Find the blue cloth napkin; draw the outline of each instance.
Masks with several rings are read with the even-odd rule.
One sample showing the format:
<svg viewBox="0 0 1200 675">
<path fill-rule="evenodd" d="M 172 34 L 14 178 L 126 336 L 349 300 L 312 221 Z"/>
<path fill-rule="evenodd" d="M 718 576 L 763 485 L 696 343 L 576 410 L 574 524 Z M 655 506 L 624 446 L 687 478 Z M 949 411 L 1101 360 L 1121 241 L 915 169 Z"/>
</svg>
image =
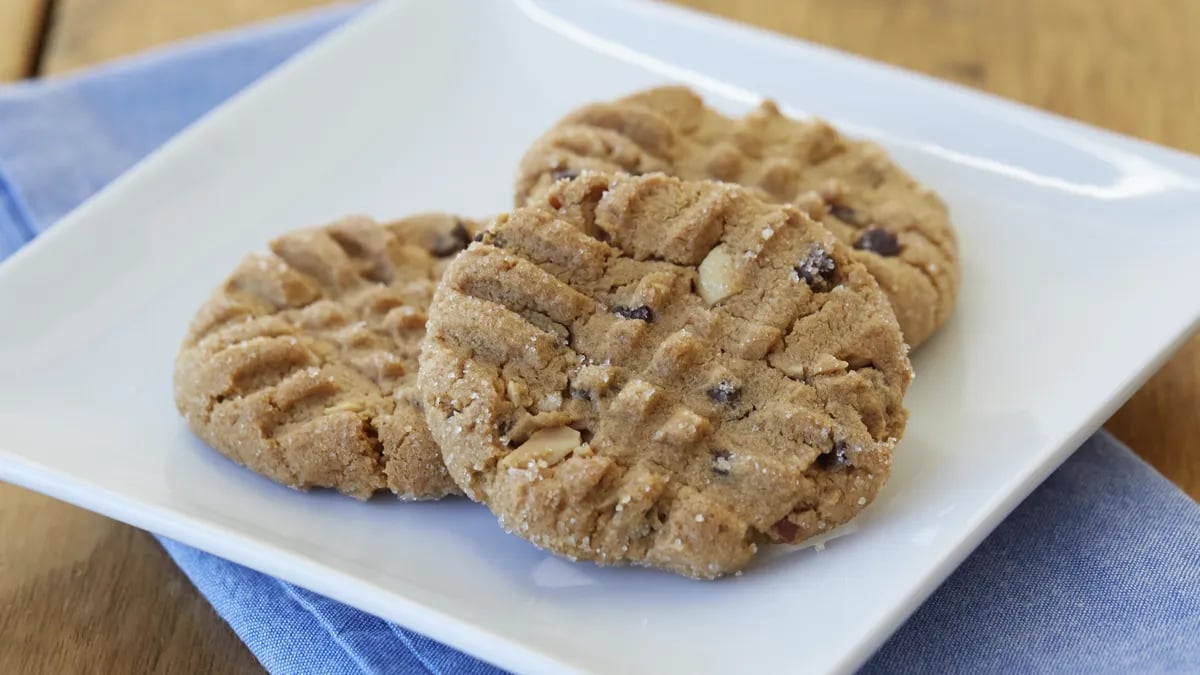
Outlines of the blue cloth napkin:
<svg viewBox="0 0 1200 675">
<path fill-rule="evenodd" d="M 863 668 L 865 672 L 1200 672 L 1200 507 L 1103 431 L 1089 440 L 999 527 Z M 109 65 L 81 75 L 0 88 L 0 260 L 51 226 L 57 219 L 191 121 L 345 19 L 352 8 L 306 15 Z M 408 630 L 302 589 L 164 538 L 162 545 L 269 671 L 281 673 L 494 673 L 493 667 Z"/>
</svg>

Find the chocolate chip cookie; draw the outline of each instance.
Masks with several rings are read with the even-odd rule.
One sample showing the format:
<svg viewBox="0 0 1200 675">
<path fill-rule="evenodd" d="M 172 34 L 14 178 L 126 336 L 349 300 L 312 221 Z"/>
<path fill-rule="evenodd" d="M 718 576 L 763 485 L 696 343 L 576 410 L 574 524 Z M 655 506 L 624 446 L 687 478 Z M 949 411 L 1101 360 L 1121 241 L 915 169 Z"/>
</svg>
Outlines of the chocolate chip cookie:
<svg viewBox="0 0 1200 675">
<path fill-rule="evenodd" d="M 403 499 L 433 499 L 460 492 L 445 470 L 439 451 L 425 425 L 416 386 L 417 352 L 425 331 L 426 309 L 446 263 L 468 244 L 476 229 L 473 223 L 443 214 L 425 214 L 382 225 L 364 217 L 349 217 L 326 227 L 292 232 L 272 241 L 270 254 L 250 254 L 200 309 L 178 354 L 174 376 L 176 405 L 195 433 L 220 453 L 278 482 L 295 488 L 328 487 L 362 499 L 385 487 Z"/>
<path fill-rule="evenodd" d="M 609 564 L 641 564 L 706 579 L 737 571 L 767 542 L 797 542 L 845 522 L 872 500 L 888 475 L 891 453 L 907 422 L 902 398 L 912 375 L 899 325 L 874 279 L 836 237 L 794 206 L 762 201 L 748 188 L 707 181 L 690 182 L 659 174 L 640 176 L 587 172 L 557 183 L 493 224 L 448 267 L 431 306 L 419 377 L 427 421 L 452 477 L 469 496 L 488 505 L 506 529 L 558 554 Z"/>
<path fill-rule="evenodd" d="M 648 90 L 610 103 L 591 104 L 574 111 L 531 146 L 521 163 L 516 184 L 516 204 L 521 205 L 556 181 L 570 178 L 583 169 L 637 173 L 662 172 L 688 179 L 714 179 L 755 187 L 775 201 L 797 203 L 852 248 L 851 256 L 867 267 L 887 294 L 910 346 L 919 346 L 945 322 L 954 305 L 960 275 L 956 239 L 942 200 L 899 168 L 877 144 L 847 139 L 823 120 L 793 120 L 782 115 L 775 104 L 768 101 L 743 118 L 729 118 L 705 106 L 698 96 L 684 87 L 670 86 Z"/>
</svg>

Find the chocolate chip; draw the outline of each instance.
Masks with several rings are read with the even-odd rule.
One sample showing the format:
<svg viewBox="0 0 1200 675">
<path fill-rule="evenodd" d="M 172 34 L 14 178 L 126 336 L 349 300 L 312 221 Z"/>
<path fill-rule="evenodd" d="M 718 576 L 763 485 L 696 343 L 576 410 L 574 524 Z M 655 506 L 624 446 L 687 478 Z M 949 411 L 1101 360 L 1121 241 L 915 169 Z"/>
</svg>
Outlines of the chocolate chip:
<svg viewBox="0 0 1200 675">
<path fill-rule="evenodd" d="M 571 398 L 581 400 L 592 401 L 592 395 L 589 390 L 582 388 L 571 388 L 569 392 Z"/>
<path fill-rule="evenodd" d="M 869 251 L 885 257 L 897 256 L 901 250 L 897 235 L 889 230 L 878 226 L 871 226 L 861 233 L 854 245 L 857 249 Z"/>
<path fill-rule="evenodd" d="M 722 380 L 715 386 L 707 391 L 708 395 L 713 401 L 728 404 L 732 404 L 737 402 L 741 394 L 741 388 L 734 384 L 728 381 Z"/>
<path fill-rule="evenodd" d="M 553 172 L 552 177 L 555 182 L 562 180 L 573 180 L 580 175 L 580 171 L 576 169 L 561 169 Z"/>
<path fill-rule="evenodd" d="M 847 456 L 848 445 L 845 441 L 839 440 L 835 442 L 830 450 L 823 453 L 816 458 L 816 464 L 823 469 L 833 469 L 851 465 Z"/>
<path fill-rule="evenodd" d="M 835 285 L 837 269 L 836 263 L 822 244 L 816 244 L 810 251 L 806 257 L 802 259 L 794 269 L 794 279 L 803 281 L 813 290 L 817 292 L 825 292 L 829 290 Z"/>
<path fill-rule="evenodd" d="M 513 424 L 513 419 L 505 418 L 499 422 L 497 426 L 497 430 L 501 436 L 505 436 L 512 430 Z"/>
<path fill-rule="evenodd" d="M 858 220 L 858 215 L 856 211 L 849 207 L 838 204 L 831 204 L 829 208 L 829 214 L 849 224 L 854 225 L 861 226 L 862 223 Z"/>
<path fill-rule="evenodd" d="M 729 475 L 732 466 L 731 462 L 732 454 L 729 450 L 716 450 L 712 452 L 712 469 L 713 473 L 723 476 Z"/>
<path fill-rule="evenodd" d="M 471 240 L 471 236 L 469 232 L 462 221 L 456 221 L 455 225 L 450 232 L 445 235 L 439 237 L 433 250 L 434 255 L 438 257 L 447 257 L 465 249 Z"/>
<path fill-rule="evenodd" d="M 779 539 L 787 543 L 792 543 L 796 541 L 799 533 L 799 527 L 785 516 L 772 526 L 773 531 Z"/>
<path fill-rule="evenodd" d="M 643 321 L 648 323 L 653 321 L 653 310 L 644 304 L 636 307 L 620 306 L 613 307 L 613 312 L 622 318 Z"/>
<path fill-rule="evenodd" d="M 473 241 L 479 242 L 499 248 L 502 248 L 507 244 L 503 237 L 490 230 L 485 230 L 480 232 L 474 237 Z"/>
</svg>

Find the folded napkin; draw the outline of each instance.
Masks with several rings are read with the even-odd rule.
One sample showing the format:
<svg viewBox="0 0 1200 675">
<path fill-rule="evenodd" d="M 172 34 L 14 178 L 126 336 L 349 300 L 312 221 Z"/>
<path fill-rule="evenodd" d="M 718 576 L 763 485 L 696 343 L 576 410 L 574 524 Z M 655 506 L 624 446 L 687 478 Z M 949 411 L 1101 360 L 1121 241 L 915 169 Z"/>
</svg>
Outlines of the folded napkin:
<svg viewBox="0 0 1200 675">
<path fill-rule="evenodd" d="M 865 672 L 1200 672 L 1200 507 L 1110 436 L 1100 431 L 1019 507 L 973 554 L 863 668 Z M 39 234 L 69 210 L 194 119 L 345 19 L 352 8 L 310 14 L 105 66 L 85 74 L 0 88 L 0 260 Z M 493 673 L 497 669 L 418 634 L 297 587 L 164 538 L 162 545 L 269 671 L 339 673 Z"/>
</svg>

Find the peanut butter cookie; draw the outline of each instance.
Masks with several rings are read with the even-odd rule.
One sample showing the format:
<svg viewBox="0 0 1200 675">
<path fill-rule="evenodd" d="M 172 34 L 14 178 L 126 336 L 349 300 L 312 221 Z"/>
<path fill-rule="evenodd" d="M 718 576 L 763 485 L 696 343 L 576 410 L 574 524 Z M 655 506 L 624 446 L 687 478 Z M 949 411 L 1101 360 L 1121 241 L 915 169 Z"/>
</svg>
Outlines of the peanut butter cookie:
<svg viewBox="0 0 1200 675">
<path fill-rule="evenodd" d="M 912 375 L 897 321 L 874 279 L 838 239 L 794 206 L 764 202 L 747 188 L 714 182 L 688 182 L 658 174 L 639 176 L 586 172 L 556 183 L 507 216 L 500 217 L 449 266 L 433 301 L 418 374 L 428 425 L 458 486 L 494 511 L 503 527 L 554 553 L 609 564 L 641 564 L 705 579 L 740 570 L 765 542 L 797 542 L 847 521 L 873 499 L 888 475 L 892 451 L 907 422 L 902 398 Z"/>
<path fill-rule="evenodd" d="M 292 232 L 272 241 L 270 254 L 248 255 L 198 312 L 177 358 L 174 377 L 176 405 L 195 433 L 222 454 L 278 482 L 295 488 L 328 487 L 362 499 L 385 487 L 403 499 L 433 499 L 460 492 L 445 470 L 439 451 L 425 426 L 416 389 L 417 352 L 424 334 L 427 306 L 446 263 L 468 244 L 476 229 L 472 223 L 443 214 L 425 214 L 382 225 L 363 217 L 348 218 L 325 227 Z"/>
</svg>

